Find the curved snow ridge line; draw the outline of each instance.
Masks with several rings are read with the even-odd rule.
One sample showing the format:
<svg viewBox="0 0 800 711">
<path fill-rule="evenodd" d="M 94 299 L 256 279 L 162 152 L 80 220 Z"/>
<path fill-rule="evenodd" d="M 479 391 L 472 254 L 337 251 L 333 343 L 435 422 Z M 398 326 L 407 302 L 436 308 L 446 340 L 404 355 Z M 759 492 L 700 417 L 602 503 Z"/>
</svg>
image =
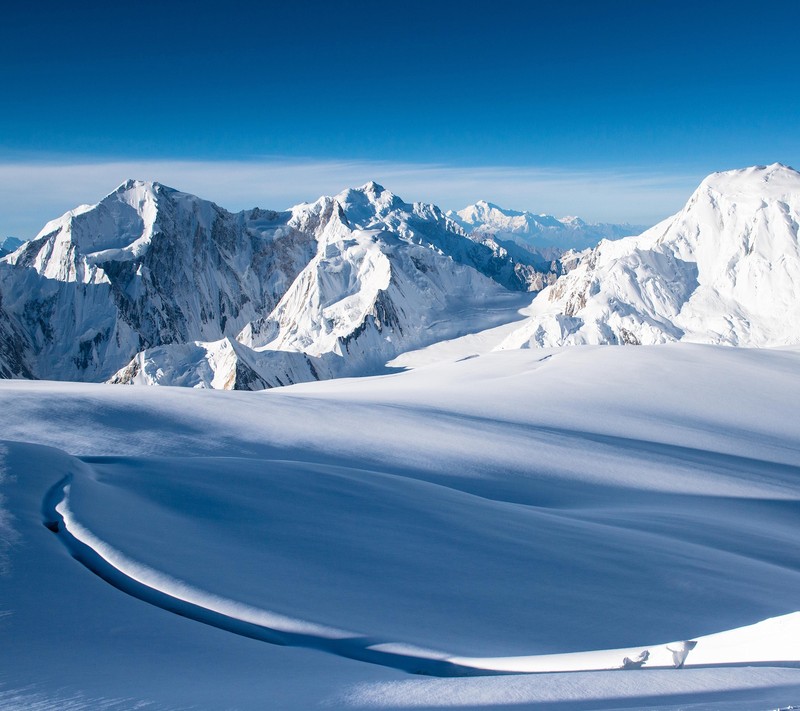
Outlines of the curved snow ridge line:
<svg viewBox="0 0 800 711">
<path fill-rule="evenodd" d="M 69 507 L 69 497 L 72 475 L 68 475 L 54 486 L 45 497 L 42 512 L 44 525 L 56 534 L 76 560 L 108 583 L 131 596 L 168 611 L 238 635 L 278 645 L 312 648 L 340 656 L 418 674 L 444 677 L 501 674 L 509 672 L 485 670 L 452 663 L 448 654 L 411 645 L 372 638 L 359 634 L 290 617 L 241 603 L 199 589 L 131 559 L 99 538 L 78 521 Z"/>
<path fill-rule="evenodd" d="M 467 664 L 489 670 L 502 670 L 508 673 L 537 673 L 594 671 L 618 669 L 711 668 L 736 667 L 800 667 L 800 648 L 796 645 L 800 634 L 800 611 L 760 621 L 753 624 L 687 640 L 645 647 L 533 656 L 474 658 L 450 657 L 454 664 Z"/>
<path fill-rule="evenodd" d="M 312 648 L 340 656 L 418 674 L 443 677 L 649 669 L 726 667 L 731 666 L 800 666 L 796 645 L 800 630 L 800 611 L 765 620 L 755 624 L 689 640 L 647 646 L 560 654 L 485 658 L 456 656 L 407 644 L 378 639 L 261 609 L 201 590 L 131 559 L 96 536 L 78 521 L 70 510 L 68 501 L 72 475 L 68 475 L 49 491 L 43 503 L 43 522 L 48 529 L 56 533 L 75 559 L 107 582 L 125 593 L 173 613 L 246 637 L 278 645 Z"/>
</svg>

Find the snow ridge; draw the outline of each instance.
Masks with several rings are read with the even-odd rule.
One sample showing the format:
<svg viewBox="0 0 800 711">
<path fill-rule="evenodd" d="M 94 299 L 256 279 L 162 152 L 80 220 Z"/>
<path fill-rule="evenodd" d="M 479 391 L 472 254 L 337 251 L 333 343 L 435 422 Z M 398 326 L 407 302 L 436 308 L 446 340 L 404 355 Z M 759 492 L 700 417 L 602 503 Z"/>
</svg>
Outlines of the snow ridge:
<svg viewBox="0 0 800 711">
<path fill-rule="evenodd" d="M 406 643 L 381 640 L 371 636 L 278 613 L 208 592 L 135 560 L 100 538 L 76 517 L 70 506 L 70 492 L 75 474 L 69 474 L 48 492 L 44 505 L 45 526 L 58 535 L 73 557 L 97 575 L 127 594 L 182 616 L 237 634 L 273 644 L 308 647 L 349 658 L 424 675 L 444 677 L 523 673 L 537 673 L 678 668 L 700 666 L 796 665 L 794 638 L 800 627 L 800 611 L 739 628 L 688 640 L 626 648 L 568 653 L 504 657 L 481 657 L 459 656 Z"/>
<path fill-rule="evenodd" d="M 471 239 L 434 205 L 408 204 L 374 182 L 282 212 L 255 209 L 233 214 L 208 201 L 156 183 L 128 180 L 96 205 L 82 205 L 47 224 L 37 236 L 0 262 L 0 330 L 9 337 L 0 353 L 0 372 L 9 377 L 171 384 L 252 389 L 330 376 L 334 371 L 314 359 L 329 353 L 338 373 L 375 370 L 405 347 L 427 344 L 439 333 L 464 332 L 466 323 L 429 331 L 433 322 L 451 321 L 445 312 L 459 299 L 473 306 L 505 297 L 509 291 L 530 291 L 543 287 L 542 265 L 529 253 L 514 254 Z M 255 353 L 252 347 L 286 351 L 283 355 Z"/>
<path fill-rule="evenodd" d="M 640 235 L 613 242 L 604 240 L 573 270 L 537 296 L 531 307 L 532 317 L 499 346 L 503 348 L 581 344 L 652 344 L 678 341 L 760 347 L 800 343 L 800 304 L 796 297 L 800 283 L 800 244 L 797 239 L 800 222 L 800 173 L 786 166 L 775 164 L 713 174 L 703 181 L 681 212 Z"/>
</svg>

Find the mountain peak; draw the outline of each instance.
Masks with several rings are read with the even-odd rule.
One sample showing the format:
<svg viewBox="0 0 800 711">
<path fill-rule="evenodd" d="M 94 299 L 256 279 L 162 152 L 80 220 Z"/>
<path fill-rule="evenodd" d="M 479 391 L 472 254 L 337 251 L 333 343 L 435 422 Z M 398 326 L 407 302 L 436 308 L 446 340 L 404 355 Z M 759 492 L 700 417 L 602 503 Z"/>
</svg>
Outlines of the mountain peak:
<svg viewBox="0 0 800 711">
<path fill-rule="evenodd" d="M 477 201 L 474 205 L 468 207 L 458 212 L 464 219 L 469 219 L 463 215 L 474 217 L 479 216 L 487 216 L 492 213 L 499 213 L 506 217 L 523 217 L 526 213 L 510 209 L 504 208 L 494 203 L 482 199 Z"/>
<path fill-rule="evenodd" d="M 352 223 L 357 224 L 367 224 L 378 214 L 384 214 L 389 211 L 400 208 L 405 204 L 401 198 L 374 181 L 370 181 L 359 187 L 346 189 L 333 198 L 340 204 Z"/>
<path fill-rule="evenodd" d="M 762 197 L 766 199 L 779 199 L 784 195 L 797 192 L 800 187 L 800 173 L 791 167 L 780 163 L 774 163 L 769 165 L 752 166 L 747 168 L 713 173 L 703 180 L 698 190 L 710 189 L 720 193 L 735 196 L 749 195 Z"/>
<path fill-rule="evenodd" d="M 131 192 L 135 192 L 139 194 L 155 194 L 163 192 L 178 192 L 177 190 L 156 181 L 151 181 L 129 178 L 123 182 L 113 191 L 108 196 L 119 195 Z"/>
<path fill-rule="evenodd" d="M 780 163 L 715 173 L 706 177 L 679 213 L 640 235 L 613 243 L 603 242 L 578 267 L 559 279 L 548 294 L 534 301 L 531 320 L 508 338 L 504 348 L 524 345 L 555 346 L 590 343 L 653 344 L 679 340 L 716 344 L 770 347 L 798 343 L 800 308 L 796 297 L 800 276 L 800 243 L 797 238 L 800 221 L 800 173 Z"/>
<path fill-rule="evenodd" d="M 24 241 L 12 236 L 8 236 L 4 238 L 0 238 L 0 252 L 8 253 L 14 251 L 24 243 Z"/>
<path fill-rule="evenodd" d="M 380 194 L 386 192 L 386 189 L 381 185 L 374 181 L 370 180 L 359 188 L 358 190 L 369 193 Z"/>
</svg>

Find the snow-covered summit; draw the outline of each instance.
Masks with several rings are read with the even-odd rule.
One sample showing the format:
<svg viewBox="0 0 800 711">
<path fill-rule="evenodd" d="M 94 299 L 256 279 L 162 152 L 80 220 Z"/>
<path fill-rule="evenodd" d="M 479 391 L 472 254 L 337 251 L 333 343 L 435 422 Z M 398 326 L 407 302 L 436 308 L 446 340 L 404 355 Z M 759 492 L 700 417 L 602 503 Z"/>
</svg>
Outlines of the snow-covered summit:
<svg viewBox="0 0 800 711">
<path fill-rule="evenodd" d="M 421 244 L 447 255 L 456 262 L 472 267 L 511 290 L 538 291 L 559 271 L 549 261 L 495 240 L 488 235 L 465 230 L 462 225 L 435 205 L 423 202 L 407 203 L 377 183 L 371 181 L 360 187 L 346 190 L 332 198 L 341 204 L 351 226 L 356 229 L 367 230 L 375 229 L 393 232 L 402 239 L 415 244 Z"/>
<path fill-rule="evenodd" d="M 800 246 L 797 239 L 800 222 L 800 173 L 786 166 L 774 164 L 712 174 L 703 181 L 680 212 L 637 237 L 602 242 L 577 267 L 539 295 L 533 303 L 531 320 L 504 341 L 503 347 L 540 346 L 585 343 L 659 343 L 678 340 L 748 346 L 782 345 L 800 342 Z"/>
<path fill-rule="evenodd" d="M 319 201 L 298 211 L 277 212 L 255 209 L 232 214 L 213 203 L 157 183 L 128 180 L 95 205 L 82 206 L 47 224 L 37 237 L 7 257 L 0 270 L 0 295 L 7 319 L 28 334 L 32 371 L 40 377 L 63 379 L 103 379 L 110 376 L 140 350 L 150 346 L 213 340 L 236 335 L 248 322 L 270 311 L 316 250 L 316 236 L 323 231 L 333 212 L 332 204 Z"/>
<path fill-rule="evenodd" d="M 448 216 L 455 220 L 465 231 L 494 235 L 503 240 L 509 240 L 551 259 L 570 249 L 581 250 L 596 246 L 600 239 L 615 239 L 639 233 L 646 227 L 631 224 L 589 223 L 576 216 L 557 218 L 551 215 L 506 209 L 488 201 L 482 200 L 456 212 L 447 212 Z"/>
<path fill-rule="evenodd" d="M 542 227 L 560 227 L 563 223 L 553 216 L 503 208 L 493 203 L 484 200 L 480 201 L 461 210 L 456 213 L 460 220 L 472 226 L 480 226 L 491 227 L 509 232 L 524 233 L 536 232 Z"/>
<path fill-rule="evenodd" d="M 17 334 L 8 353 L 0 353 L 2 372 L 13 375 L 86 380 L 106 379 L 121 369 L 127 371 L 139 353 L 140 373 L 157 371 L 162 362 L 181 375 L 180 382 L 283 383 L 325 371 L 325 367 L 309 367 L 303 358 L 255 357 L 242 348 L 265 346 L 313 356 L 329 353 L 349 360 L 346 371 L 396 355 L 403 346 L 418 346 L 454 329 L 433 328 L 433 323 L 451 322 L 451 311 L 474 312 L 480 301 L 512 291 L 534 291 L 553 279 L 529 253 L 514 254 L 488 240 L 472 240 L 435 205 L 409 204 L 374 182 L 280 212 L 256 208 L 233 214 L 211 202 L 155 182 L 128 180 L 95 205 L 83 205 L 48 223 L 39 234 L 0 263 L 0 299 L 3 332 Z M 258 376 L 228 377 L 236 369 L 257 371 Z M 189 378 L 190 365 L 179 362 L 188 357 L 200 370 Z M 230 346 L 235 338 L 241 339 L 242 347 Z"/>
<path fill-rule="evenodd" d="M 359 187 L 346 189 L 333 198 L 340 203 L 351 221 L 360 225 L 366 225 L 377 219 L 385 217 L 393 210 L 402 210 L 407 206 L 400 198 L 373 180 Z"/>
<path fill-rule="evenodd" d="M 127 261 L 142 255 L 147 249 L 157 230 L 156 222 L 160 214 L 170 207 L 195 213 L 205 223 L 212 219 L 215 205 L 155 182 L 128 180 L 95 205 L 82 205 L 47 223 L 24 251 L 11 257 L 9 261 L 30 267 L 48 278 L 63 281 L 101 282 L 107 278 L 99 264 L 111 261 Z"/>
</svg>

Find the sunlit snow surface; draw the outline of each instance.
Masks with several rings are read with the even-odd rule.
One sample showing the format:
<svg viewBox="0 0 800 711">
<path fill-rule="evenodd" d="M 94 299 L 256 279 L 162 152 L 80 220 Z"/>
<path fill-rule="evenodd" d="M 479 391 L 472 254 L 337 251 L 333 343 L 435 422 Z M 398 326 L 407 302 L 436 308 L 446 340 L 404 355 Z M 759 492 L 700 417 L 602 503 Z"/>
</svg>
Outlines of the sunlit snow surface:
<svg viewBox="0 0 800 711">
<path fill-rule="evenodd" d="M 774 709 L 800 703 L 800 551 L 797 533 L 800 509 L 800 350 L 739 349 L 678 344 L 652 347 L 590 347 L 493 353 L 450 360 L 392 376 L 314 383 L 255 394 L 15 381 L 0 381 L 0 431 L 3 437 L 0 518 L 0 708 L 306 709 L 326 708 Z M 652 656 L 641 670 L 446 677 L 451 674 L 613 668 L 646 649 Z M 665 668 L 672 662 L 664 644 L 696 639 L 684 669 Z M 411 676 L 411 670 L 446 678 Z"/>
</svg>

